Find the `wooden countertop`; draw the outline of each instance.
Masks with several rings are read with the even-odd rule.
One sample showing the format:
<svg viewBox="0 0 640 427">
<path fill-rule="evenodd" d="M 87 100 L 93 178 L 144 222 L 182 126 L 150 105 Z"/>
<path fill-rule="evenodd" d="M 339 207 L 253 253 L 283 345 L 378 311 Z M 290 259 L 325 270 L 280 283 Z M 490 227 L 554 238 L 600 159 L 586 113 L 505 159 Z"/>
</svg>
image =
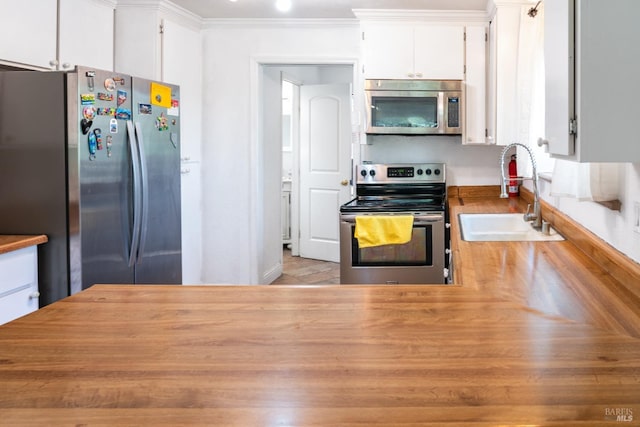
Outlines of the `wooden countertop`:
<svg viewBox="0 0 640 427">
<path fill-rule="evenodd" d="M 47 236 L 43 235 L 0 235 L 0 254 L 6 253 L 27 247 L 44 243 L 46 243 L 48 240 Z"/>
<path fill-rule="evenodd" d="M 581 250 L 570 240 L 551 242 L 469 242 L 461 240 L 457 214 L 462 213 L 525 212 L 526 204 L 520 199 L 505 200 L 496 197 L 462 197 L 449 199 L 450 211 L 452 249 L 454 253 L 454 280 L 457 284 L 511 300 L 531 308 L 578 322 L 588 324 L 618 333 L 640 337 L 640 283 L 622 283 Z"/>
<path fill-rule="evenodd" d="M 463 212 L 500 212 L 523 209 L 522 201 L 465 197 L 450 199 L 456 286 L 204 286 L 98 285 L 0 327 L 0 411 L 3 423 L 38 425 L 204 425 L 209 426 L 334 425 L 585 425 L 634 425 L 640 417 L 640 305 L 639 296 L 588 257 L 572 242 L 461 242 L 456 214 Z"/>
<path fill-rule="evenodd" d="M 489 292 L 459 286 L 204 286 L 98 285 L 0 327 L 0 412 L 5 425 L 25 423 L 31 426 L 84 425 L 328 426 L 333 425 L 525 425 L 618 425 L 616 414 L 631 416 L 636 424 L 640 411 L 640 343 L 638 339 L 539 312 Z"/>
</svg>

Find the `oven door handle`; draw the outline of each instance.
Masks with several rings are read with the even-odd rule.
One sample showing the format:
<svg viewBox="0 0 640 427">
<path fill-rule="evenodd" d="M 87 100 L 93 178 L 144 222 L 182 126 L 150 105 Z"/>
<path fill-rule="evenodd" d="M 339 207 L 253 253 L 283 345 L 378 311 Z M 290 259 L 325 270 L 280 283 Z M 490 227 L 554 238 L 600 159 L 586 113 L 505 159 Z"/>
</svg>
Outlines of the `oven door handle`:
<svg viewBox="0 0 640 427">
<path fill-rule="evenodd" d="M 441 213 L 434 213 L 432 214 L 424 214 L 414 215 L 414 225 L 423 225 L 435 223 L 444 221 L 444 215 Z M 370 215 L 362 215 L 346 214 L 342 214 L 340 217 L 343 222 L 351 223 L 355 223 L 356 216 L 372 216 Z M 409 215 L 407 214 L 401 214 L 404 215 Z"/>
</svg>

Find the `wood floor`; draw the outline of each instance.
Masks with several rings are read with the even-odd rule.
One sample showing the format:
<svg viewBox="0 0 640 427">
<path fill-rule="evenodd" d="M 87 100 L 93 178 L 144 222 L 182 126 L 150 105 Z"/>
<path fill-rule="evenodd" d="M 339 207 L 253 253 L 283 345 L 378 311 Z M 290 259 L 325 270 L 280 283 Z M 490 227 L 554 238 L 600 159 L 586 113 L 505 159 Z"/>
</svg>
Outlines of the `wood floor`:
<svg viewBox="0 0 640 427">
<path fill-rule="evenodd" d="M 291 256 L 291 252 L 288 248 L 283 251 L 283 275 L 271 284 L 276 285 L 303 285 L 336 284 L 340 284 L 340 274 L 339 263 L 322 261 L 295 256 Z"/>
</svg>

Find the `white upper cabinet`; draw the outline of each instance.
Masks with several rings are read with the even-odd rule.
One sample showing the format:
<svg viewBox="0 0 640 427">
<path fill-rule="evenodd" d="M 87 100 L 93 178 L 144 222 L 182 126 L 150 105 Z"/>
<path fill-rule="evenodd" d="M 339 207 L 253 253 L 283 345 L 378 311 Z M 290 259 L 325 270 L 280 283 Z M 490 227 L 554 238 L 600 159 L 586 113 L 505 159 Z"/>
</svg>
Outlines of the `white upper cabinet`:
<svg viewBox="0 0 640 427">
<path fill-rule="evenodd" d="M 492 143 L 493 141 L 487 141 L 486 108 L 487 68 L 487 34 L 485 26 L 470 26 L 466 28 L 465 45 L 465 59 L 466 63 L 465 70 L 465 101 L 466 109 L 465 132 L 462 140 L 463 144 L 481 144 Z"/>
<path fill-rule="evenodd" d="M 7 62 L 20 66 L 34 67 L 51 69 L 51 62 L 56 60 L 57 28 L 57 0 L 31 0 L 27 1 L 1 0 L 0 4 L 2 8 L 0 15 L 0 61 Z"/>
<path fill-rule="evenodd" d="M 113 69 L 114 40 L 114 16 L 115 0 L 32 0 L 20 2 L 16 1 L 2 0 L 2 12 L 0 16 L 0 61 L 14 65 L 28 68 L 65 70 L 81 65 L 109 70 Z"/>
<path fill-rule="evenodd" d="M 496 14 L 492 17 L 489 29 L 489 51 L 487 103 L 487 142 L 499 145 L 507 145 L 517 141 L 517 80 L 518 46 L 521 10 L 522 4 L 510 2 L 496 2 Z"/>
<path fill-rule="evenodd" d="M 106 0 L 59 0 L 60 7 L 59 34 L 60 51 L 58 61 L 58 69 L 70 69 L 78 65 L 107 70 L 113 70 L 114 44 L 114 16 L 115 2 Z"/>
<path fill-rule="evenodd" d="M 543 139 L 552 155 L 584 162 L 640 162 L 640 145 L 637 134 L 630 125 L 637 122 L 640 115 L 640 57 L 637 53 L 640 40 L 640 28 L 636 22 L 640 12 L 640 0 L 558 0 L 545 3 L 545 69 L 546 73 L 545 108 L 545 135 Z"/>
<path fill-rule="evenodd" d="M 365 78 L 383 79 L 405 79 L 409 78 L 424 79 L 464 79 L 464 25 L 411 24 L 404 22 L 391 23 L 375 22 L 367 22 L 362 24 L 363 36 L 364 62 L 364 72 Z"/>
<path fill-rule="evenodd" d="M 424 79 L 464 79 L 464 63 L 465 59 L 464 25 L 425 25 L 414 26 L 414 66 L 417 78 L 420 73 Z"/>
</svg>

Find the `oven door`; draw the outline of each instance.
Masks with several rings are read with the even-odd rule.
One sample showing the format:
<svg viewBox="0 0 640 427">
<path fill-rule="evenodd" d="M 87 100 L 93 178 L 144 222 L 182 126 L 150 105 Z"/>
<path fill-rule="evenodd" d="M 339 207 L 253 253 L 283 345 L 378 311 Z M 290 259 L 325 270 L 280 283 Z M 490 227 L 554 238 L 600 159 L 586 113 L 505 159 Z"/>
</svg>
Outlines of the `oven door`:
<svg viewBox="0 0 640 427">
<path fill-rule="evenodd" d="M 445 254 L 444 219 L 444 213 L 432 213 L 414 214 L 414 221 L 411 240 L 405 244 L 384 245 L 375 247 L 359 248 L 358 241 L 354 236 L 356 215 L 346 214 L 341 215 L 341 283 L 346 284 L 411 284 L 441 284 L 445 282 L 444 265 Z"/>
</svg>

